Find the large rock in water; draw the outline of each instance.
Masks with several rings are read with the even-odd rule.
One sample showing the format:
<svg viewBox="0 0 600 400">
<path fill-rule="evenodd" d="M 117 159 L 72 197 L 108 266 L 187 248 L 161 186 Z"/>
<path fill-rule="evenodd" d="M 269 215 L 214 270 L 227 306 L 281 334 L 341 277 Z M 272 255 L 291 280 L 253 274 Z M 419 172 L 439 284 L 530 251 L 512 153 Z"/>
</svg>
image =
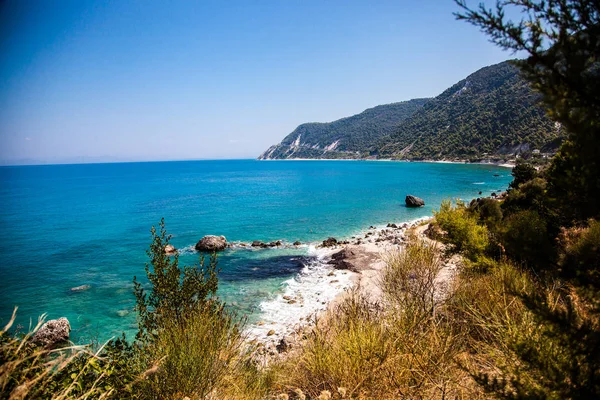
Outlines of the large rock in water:
<svg viewBox="0 0 600 400">
<path fill-rule="evenodd" d="M 195 245 L 195 249 L 199 251 L 204 251 L 209 252 L 216 251 L 220 251 L 224 250 L 227 246 L 227 239 L 223 236 L 206 235 Z"/>
<path fill-rule="evenodd" d="M 405 200 L 407 208 L 408 207 L 421 207 L 425 205 L 425 204 L 424 200 L 418 197 L 410 195 L 407 195 Z"/>
<path fill-rule="evenodd" d="M 40 328 L 34 335 L 32 339 L 34 343 L 47 347 L 51 347 L 58 344 L 68 341 L 71 328 L 68 320 L 64 317 L 56 320 L 50 320 L 43 324 Z"/>
</svg>

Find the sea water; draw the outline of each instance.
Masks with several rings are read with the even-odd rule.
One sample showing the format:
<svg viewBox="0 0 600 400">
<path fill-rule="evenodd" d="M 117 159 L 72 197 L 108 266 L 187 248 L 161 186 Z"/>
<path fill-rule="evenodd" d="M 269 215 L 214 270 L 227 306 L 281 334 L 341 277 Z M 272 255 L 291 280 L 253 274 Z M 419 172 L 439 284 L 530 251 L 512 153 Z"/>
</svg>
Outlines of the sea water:
<svg viewBox="0 0 600 400">
<path fill-rule="evenodd" d="M 7 322 L 15 306 L 19 306 L 17 322 L 25 329 L 43 313 L 49 318 L 68 317 L 75 341 L 104 340 L 124 332 L 131 338 L 136 326 L 132 280 L 135 275 L 145 283 L 146 251 L 150 242 L 150 228 L 164 218 L 174 246 L 181 250 L 180 263 L 192 265 L 200 258 L 192 246 L 206 234 L 225 235 L 229 241 L 247 242 L 280 240 L 288 244 L 301 240 L 302 246 L 270 249 L 232 248 L 219 254 L 219 296 L 253 323 L 260 320 L 289 322 L 316 309 L 350 284 L 344 275 L 339 277 L 337 286 L 328 285 L 324 278 L 328 272 L 315 245 L 328 237 L 347 238 L 373 225 L 407 221 L 431 215 L 444 199 L 469 199 L 504 190 L 511 180 L 510 169 L 488 165 L 363 161 L 282 161 L 221 160 L 197 161 L 0 167 L 0 323 Z M 425 207 L 414 209 L 404 207 L 404 198 L 409 193 L 425 199 Z M 280 301 L 285 292 L 303 297 L 304 302 L 289 309 Z M 74 291 L 70 289 L 89 284 L 88 290 Z"/>
</svg>

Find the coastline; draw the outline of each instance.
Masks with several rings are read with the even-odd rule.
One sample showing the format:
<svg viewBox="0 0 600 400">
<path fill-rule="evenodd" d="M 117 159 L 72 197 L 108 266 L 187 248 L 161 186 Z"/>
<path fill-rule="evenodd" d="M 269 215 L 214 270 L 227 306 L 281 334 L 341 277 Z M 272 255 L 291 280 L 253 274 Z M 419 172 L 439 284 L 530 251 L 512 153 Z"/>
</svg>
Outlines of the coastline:
<svg viewBox="0 0 600 400">
<path fill-rule="evenodd" d="M 315 263 L 309 263 L 298 276 L 284 282 L 285 288 L 284 292 L 261 304 L 261 320 L 247 327 L 248 340 L 252 343 L 257 343 L 261 349 L 260 354 L 268 358 L 278 356 L 283 342 L 287 346 L 295 346 L 306 332 L 312 328 L 316 321 L 342 301 L 349 291 L 355 289 L 363 292 L 374 300 L 379 300 L 382 295 L 378 282 L 380 273 L 385 266 L 384 258 L 389 253 L 402 250 L 408 240 L 409 232 L 424 236 L 423 232 L 433 218 L 428 216 L 415 219 L 408 222 L 393 222 L 383 226 L 372 226 L 362 230 L 330 247 L 310 245 L 309 253 L 315 256 Z"/>
<path fill-rule="evenodd" d="M 512 162 L 502 161 L 489 161 L 471 162 L 467 160 L 457 160 L 453 161 L 449 160 L 407 160 L 385 159 L 373 159 L 357 158 L 339 159 L 317 158 L 287 158 L 285 159 L 255 159 L 258 161 L 358 161 L 389 162 L 399 162 L 422 163 L 460 164 L 473 165 L 491 165 L 506 168 L 514 168 L 516 164 Z"/>
</svg>

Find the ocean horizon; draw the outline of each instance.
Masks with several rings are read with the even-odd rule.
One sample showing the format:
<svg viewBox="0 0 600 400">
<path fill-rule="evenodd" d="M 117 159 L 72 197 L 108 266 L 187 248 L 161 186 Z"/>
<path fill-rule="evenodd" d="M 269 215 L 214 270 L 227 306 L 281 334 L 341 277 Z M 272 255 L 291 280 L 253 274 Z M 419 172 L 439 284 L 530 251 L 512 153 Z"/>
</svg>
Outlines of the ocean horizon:
<svg viewBox="0 0 600 400">
<path fill-rule="evenodd" d="M 130 339 L 136 327 L 132 279 L 135 275 L 145 283 L 146 250 L 150 243 L 150 229 L 164 218 L 174 246 L 180 250 L 180 266 L 197 264 L 199 256 L 193 245 L 206 234 L 223 235 L 231 242 L 282 241 L 286 246 L 267 249 L 234 247 L 219 254 L 220 280 L 219 296 L 240 313 L 249 316 L 250 323 L 266 318 L 284 318 L 319 307 L 307 300 L 302 309 L 284 309 L 276 302 L 287 289 L 313 291 L 321 296 L 333 296 L 320 279 L 325 269 L 316 245 L 328 237 L 345 238 L 360 234 L 371 226 L 410 221 L 430 216 L 444 199 L 469 199 L 505 190 L 511 180 L 510 169 L 494 165 L 411 162 L 292 160 L 266 162 L 242 159 L 234 160 L 157 161 L 15 166 L 1 166 L 0 254 L 3 260 L 0 266 L 0 323 L 8 322 L 14 306 L 18 306 L 17 322 L 26 330 L 44 312 L 51 319 L 66 316 L 71 324 L 73 341 L 105 340 L 125 332 Z M 404 207 L 404 198 L 408 193 L 425 199 L 425 207 L 414 209 Z M 70 289 L 88 285 L 88 290 L 74 291 Z M 301 246 L 290 246 L 300 240 Z"/>
</svg>

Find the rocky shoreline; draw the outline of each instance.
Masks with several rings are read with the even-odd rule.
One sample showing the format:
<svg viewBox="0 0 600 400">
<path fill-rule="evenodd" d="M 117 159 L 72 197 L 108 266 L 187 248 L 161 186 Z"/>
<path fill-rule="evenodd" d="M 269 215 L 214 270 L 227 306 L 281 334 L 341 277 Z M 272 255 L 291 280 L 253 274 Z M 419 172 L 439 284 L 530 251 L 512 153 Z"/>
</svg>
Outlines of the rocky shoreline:
<svg viewBox="0 0 600 400">
<path fill-rule="evenodd" d="M 323 264 L 327 266 L 324 272 L 329 271 L 326 276 L 331 278 L 330 284 L 334 285 L 340 283 L 340 277 L 346 277 L 348 284 L 309 318 L 301 318 L 279 330 L 270 327 L 269 323 L 261 320 L 257 325 L 262 328 L 257 330 L 254 326 L 250 327 L 249 341 L 259 347 L 258 353 L 263 363 L 267 363 L 276 358 L 285 357 L 286 353 L 301 345 L 302 338 L 312 327 L 317 319 L 329 310 L 330 312 L 347 295 L 350 289 L 355 289 L 366 295 L 373 301 L 381 301 L 383 294 L 379 285 L 379 277 L 385 265 L 385 256 L 393 252 L 401 251 L 408 241 L 410 235 L 416 235 L 434 243 L 425 235 L 432 217 L 425 217 L 408 223 L 391 223 L 384 227 L 371 226 L 361 234 L 341 241 L 331 238 L 324 240 L 320 247 Z M 444 293 L 460 262 L 459 258 L 444 260 L 444 265 L 438 277 L 439 292 Z M 299 300 L 295 297 L 283 295 L 282 300 L 295 303 Z"/>
</svg>

